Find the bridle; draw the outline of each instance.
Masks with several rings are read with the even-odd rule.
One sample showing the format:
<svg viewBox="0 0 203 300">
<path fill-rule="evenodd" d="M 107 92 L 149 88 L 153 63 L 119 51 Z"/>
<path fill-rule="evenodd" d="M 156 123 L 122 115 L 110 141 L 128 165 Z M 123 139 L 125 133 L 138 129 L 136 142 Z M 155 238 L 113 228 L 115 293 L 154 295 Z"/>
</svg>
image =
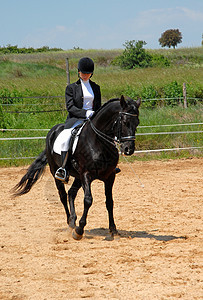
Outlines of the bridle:
<svg viewBox="0 0 203 300">
<path fill-rule="evenodd" d="M 116 121 L 117 125 L 117 133 L 116 137 L 120 144 L 121 143 L 127 141 L 134 141 L 135 139 L 135 135 L 133 136 L 124 136 L 123 138 L 122 133 L 122 116 L 125 115 L 132 117 L 138 117 L 138 115 L 137 114 L 133 114 L 125 112 L 119 112 L 119 115 Z"/>
<path fill-rule="evenodd" d="M 117 131 L 116 129 L 117 134 L 116 134 L 115 138 L 113 138 L 105 134 L 98 129 L 97 129 L 93 123 L 89 118 L 89 120 L 91 127 L 95 133 L 106 141 L 110 143 L 111 143 L 114 147 L 116 142 L 117 143 L 119 144 L 126 141 L 134 141 L 135 139 L 135 135 L 133 136 L 122 136 L 122 116 L 125 115 L 132 117 L 138 117 L 138 115 L 137 114 L 133 114 L 125 112 L 119 112 L 119 115 L 115 122 L 113 126 L 117 125 Z"/>
</svg>

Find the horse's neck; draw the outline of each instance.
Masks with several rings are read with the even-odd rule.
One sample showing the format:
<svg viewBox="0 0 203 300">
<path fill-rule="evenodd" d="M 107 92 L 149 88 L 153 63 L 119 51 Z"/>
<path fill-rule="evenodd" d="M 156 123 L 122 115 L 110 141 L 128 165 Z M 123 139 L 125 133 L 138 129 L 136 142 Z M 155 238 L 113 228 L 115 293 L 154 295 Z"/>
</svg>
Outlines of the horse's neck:
<svg viewBox="0 0 203 300">
<path fill-rule="evenodd" d="M 117 101 L 107 105 L 105 108 L 98 112 L 98 113 L 93 120 L 93 122 L 97 129 L 98 129 L 105 133 L 109 133 L 107 132 L 112 128 L 113 124 L 117 118 L 118 114 L 120 110 L 120 102 L 117 102 Z"/>
</svg>

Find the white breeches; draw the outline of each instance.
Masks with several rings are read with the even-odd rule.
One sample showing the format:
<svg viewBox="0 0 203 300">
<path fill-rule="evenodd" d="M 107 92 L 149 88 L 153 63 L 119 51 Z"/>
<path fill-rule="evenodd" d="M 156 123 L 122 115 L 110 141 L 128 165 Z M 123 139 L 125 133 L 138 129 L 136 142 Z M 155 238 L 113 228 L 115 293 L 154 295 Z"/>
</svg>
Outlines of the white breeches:
<svg viewBox="0 0 203 300">
<path fill-rule="evenodd" d="M 54 143 L 53 147 L 53 151 L 56 153 L 61 154 L 61 151 L 67 151 L 69 150 L 69 146 L 71 135 L 72 129 L 84 122 L 82 120 L 78 120 L 71 128 L 65 129 L 59 134 Z"/>
<path fill-rule="evenodd" d="M 60 133 L 61 149 L 61 151 L 68 151 L 69 147 L 70 140 L 71 136 L 72 129 L 74 128 L 83 122 L 82 120 L 78 120 L 71 128 L 65 129 Z"/>
<path fill-rule="evenodd" d="M 60 134 L 61 142 L 61 151 L 68 151 L 69 147 L 69 143 L 70 141 L 72 128 L 68 129 L 64 129 L 62 133 Z"/>
</svg>

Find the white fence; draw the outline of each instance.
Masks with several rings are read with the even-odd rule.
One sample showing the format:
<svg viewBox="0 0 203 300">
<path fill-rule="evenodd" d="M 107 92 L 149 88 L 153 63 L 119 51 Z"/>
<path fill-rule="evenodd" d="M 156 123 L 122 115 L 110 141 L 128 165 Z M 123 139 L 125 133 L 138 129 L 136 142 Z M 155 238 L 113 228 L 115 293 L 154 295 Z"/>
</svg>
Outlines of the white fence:
<svg viewBox="0 0 203 300">
<path fill-rule="evenodd" d="M 14 110 L 13 107 L 21 107 L 22 103 L 5 103 L 1 104 L 4 113 L 14 114 L 35 113 L 55 112 L 62 111 L 66 111 L 64 102 L 60 103 L 61 102 L 53 103 L 42 103 L 43 106 L 51 106 L 51 109 L 46 108 L 43 110 L 35 110 L 34 107 L 39 104 L 31 103 L 23 103 L 23 107 L 31 106 L 31 110 L 26 109 L 25 111 L 20 110 L 18 111 Z M 202 134 L 203 132 L 202 130 L 193 130 L 189 130 L 181 131 L 171 131 L 149 132 L 143 132 L 145 133 L 140 132 L 136 133 L 136 136 L 149 136 L 172 135 L 180 135 L 185 134 L 183 135 L 194 134 Z M 197 103 L 202 106 L 202 101 L 203 99 L 199 98 L 186 98 L 186 94 L 184 94 L 183 97 L 173 98 L 168 98 L 146 99 L 142 99 L 142 102 L 153 101 L 163 101 L 165 102 L 176 99 L 178 103 L 179 102 L 184 99 L 184 108 L 186 108 L 189 102 L 192 101 Z M 173 151 L 188 150 L 199 149 L 203 148 L 203 147 L 197 147 L 192 146 L 190 147 L 175 148 L 167 149 L 169 148 L 163 149 L 152 149 L 138 150 L 134 153 L 148 153 L 168 151 Z M 147 129 L 154 128 L 172 127 L 189 126 L 199 126 L 203 125 L 203 123 L 186 123 L 184 124 L 159 125 L 145 126 L 139 126 L 138 131 L 143 128 Z M 46 136 L 36 136 L 32 137 L 28 136 L 26 137 L 4 137 L 0 138 L 0 142 L 8 141 L 37 140 L 42 140 L 46 138 Z M 39 131 L 37 132 L 44 131 L 48 133 L 49 129 L 0 129 L 0 132 L 8 132 L 6 131 L 14 132 L 18 132 L 22 131 L 26 132 Z M 64 98 L 64 96 L 44 96 L 38 97 L 10 97 L 6 100 L 17 98 L 21 99 L 21 98 L 25 99 L 28 98 L 28 100 L 38 98 L 42 98 L 52 99 L 57 98 L 57 100 L 60 98 Z M 36 158 L 34 157 L 10 157 L 4 158 L 0 157 L 0 160 L 21 159 L 25 159 Z M 1 97 L 0 98 L 4 99 L 8 97 Z"/>
<path fill-rule="evenodd" d="M 198 134 L 202 134 L 203 132 L 202 130 L 191 130 L 189 131 L 182 131 L 164 132 L 166 131 L 160 132 L 152 132 L 140 133 L 136 133 L 136 136 L 159 135 L 188 134 L 194 134 L 194 133 Z M 176 151 L 187 150 L 202 149 L 203 147 L 197 147 L 199 146 L 194 147 L 190 146 L 192 147 L 172 148 L 158 149 L 154 149 L 138 150 L 133 153 L 153 153 L 157 152 Z M 183 124 L 171 124 L 164 125 L 164 124 L 148 126 L 139 126 L 139 129 L 143 128 L 147 128 L 168 127 L 189 126 L 198 126 L 203 125 L 203 123 L 187 123 Z M 45 136 L 39 136 L 37 137 L 24 137 L 4 138 L 0 138 L 0 141 L 5 141 L 24 140 L 35 140 L 44 139 L 47 137 Z M 49 129 L 0 129 L 1 132 L 12 131 L 49 131 Z M 1 158 L 0 156 L 0 160 L 21 159 L 33 159 L 37 157 L 13 157 Z"/>
</svg>

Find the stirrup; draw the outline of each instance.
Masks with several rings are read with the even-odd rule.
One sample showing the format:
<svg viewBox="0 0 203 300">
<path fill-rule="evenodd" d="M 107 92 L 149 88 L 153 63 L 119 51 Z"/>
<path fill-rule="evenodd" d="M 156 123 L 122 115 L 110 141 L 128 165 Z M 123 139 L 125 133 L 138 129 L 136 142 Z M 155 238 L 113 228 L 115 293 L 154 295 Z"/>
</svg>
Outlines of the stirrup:
<svg viewBox="0 0 203 300">
<path fill-rule="evenodd" d="M 56 172 L 55 174 L 55 178 L 65 183 L 67 183 L 67 182 L 69 178 L 69 176 L 67 176 L 67 173 L 65 168 L 60 167 Z M 64 175 L 62 174 L 60 173 L 64 173 Z"/>
</svg>

